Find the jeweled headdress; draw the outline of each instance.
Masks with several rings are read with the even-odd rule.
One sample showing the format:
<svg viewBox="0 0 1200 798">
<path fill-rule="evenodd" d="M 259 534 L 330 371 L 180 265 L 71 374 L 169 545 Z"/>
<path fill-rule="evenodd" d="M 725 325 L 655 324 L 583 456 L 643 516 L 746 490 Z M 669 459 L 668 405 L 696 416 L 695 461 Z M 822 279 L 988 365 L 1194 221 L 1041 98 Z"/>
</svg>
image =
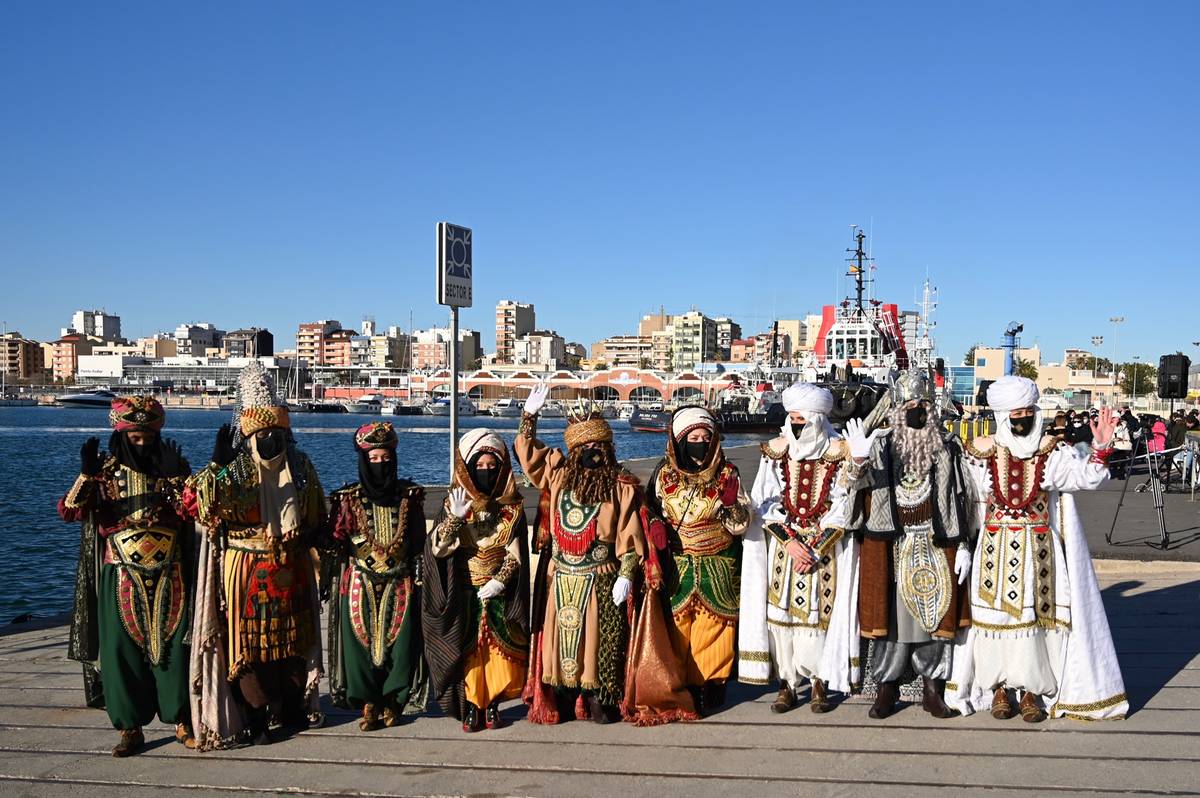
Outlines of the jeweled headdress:
<svg viewBox="0 0 1200 798">
<path fill-rule="evenodd" d="M 899 407 L 909 401 L 914 400 L 932 402 L 933 398 L 933 384 L 927 369 L 913 367 L 890 379 L 889 392 L 894 407 Z"/>
<path fill-rule="evenodd" d="M 165 424 L 165 410 L 158 400 L 150 396 L 126 396 L 115 398 L 112 402 L 109 416 L 110 424 L 116 431 L 160 431 Z"/>
<path fill-rule="evenodd" d="M 396 449 L 398 441 L 394 426 L 389 422 L 370 422 L 359 427 L 355 434 L 355 443 L 358 448 L 364 451 L 369 451 L 373 449 Z"/>
<path fill-rule="evenodd" d="M 274 381 L 261 362 L 254 360 L 247 364 L 240 373 L 238 384 L 238 421 L 242 436 L 248 437 L 263 429 L 274 428 L 290 428 L 290 420 L 286 404 L 277 396 Z"/>
</svg>

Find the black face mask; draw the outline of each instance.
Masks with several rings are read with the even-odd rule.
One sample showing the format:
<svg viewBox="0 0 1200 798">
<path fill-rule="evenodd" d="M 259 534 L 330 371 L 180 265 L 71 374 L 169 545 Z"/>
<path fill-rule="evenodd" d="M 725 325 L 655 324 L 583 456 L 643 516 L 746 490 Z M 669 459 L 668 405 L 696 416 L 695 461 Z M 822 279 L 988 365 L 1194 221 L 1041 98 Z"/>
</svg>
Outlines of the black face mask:
<svg viewBox="0 0 1200 798">
<path fill-rule="evenodd" d="M 683 446 L 685 454 L 691 459 L 697 463 L 702 463 L 707 456 L 710 444 L 704 441 L 686 441 Z"/>
<path fill-rule="evenodd" d="M 912 429 L 917 430 L 923 429 L 926 425 L 928 418 L 928 412 L 926 408 L 919 405 L 919 406 L 907 409 L 905 415 L 905 422 L 906 426 Z"/>
<path fill-rule="evenodd" d="M 370 462 L 368 453 L 359 450 L 359 470 L 360 484 L 367 497 L 374 503 L 389 506 L 395 506 L 397 490 L 397 464 L 395 459 L 383 462 Z"/>
<path fill-rule="evenodd" d="M 1015 436 L 1023 437 L 1029 434 L 1033 430 L 1034 420 L 1035 416 L 1030 416 L 1009 419 L 1010 427 Z"/>
<path fill-rule="evenodd" d="M 283 430 L 275 429 L 270 429 L 256 436 L 256 449 L 261 459 L 270 460 L 282 453 L 286 446 L 286 437 Z"/>
<path fill-rule="evenodd" d="M 127 432 L 113 432 L 109 444 L 110 453 L 123 465 L 135 471 L 153 476 L 160 476 L 159 449 L 159 441 L 156 437 L 148 444 L 137 445 L 130 442 Z"/>
<path fill-rule="evenodd" d="M 582 453 L 580 459 L 580 463 L 583 467 L 591 469 L 599 468 L 604 465 L 605 459 L 603 451 L 596 449 L 589 449 Z"/>
<path fill-rule="evenodd" d="M 794 437 L 798 439 L 800 438 L 805 428 L 806 424 L 791 423 L 791 429 Z"/>
<path fill-rule="evenodd" d="M 495 486 L 499 469 L 494 468 L 482 469 L 474 466 L 471 470 L 471 478 L 477 489 L 485 495 L 490 496 Z"/>
</svg>

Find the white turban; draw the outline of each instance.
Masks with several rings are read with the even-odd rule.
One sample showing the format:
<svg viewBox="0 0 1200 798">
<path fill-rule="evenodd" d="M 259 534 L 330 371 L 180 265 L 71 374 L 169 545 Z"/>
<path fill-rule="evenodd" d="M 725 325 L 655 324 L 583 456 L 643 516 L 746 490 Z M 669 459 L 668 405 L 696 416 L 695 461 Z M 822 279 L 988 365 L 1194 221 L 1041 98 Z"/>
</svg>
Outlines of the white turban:
<svg viewBox="0 0 1200 798">
<path fill-rule="evenodd" d="M 1036 384 L 1030 379 L 1014 375 L 1000 377 L 987 388 L 987 398 L 989 406 L 995 411 L 1010 411 L 1035 406 L 1038 401 L 1040 394 Z"/>
<path fill-rule="evenodd" d="M 799 412 L 805 415 L 814 414 L 828 415 L 833 405 L 833 394 L 827 389 L 810 383 L 796 382 L 789 386 L 782 394 L 782 399 L 785 410 L 789 412 Z"/>
<path fill-rule="evenodd" d="M 707 409 L 700 407 L 686 407 L 676 412 L 672 418 L 671 429 L 672 437 L 678 441 L 686 437 L 688 433 L 698 428 L 705 428 L 714 433 L 716 432 L 716 423 L 714 417 Z"/>
<path fill-rule="evenodd" d="M 1027 459 L 1035 454 L 1042 441 L 1042 419 L 1041 410 L 1037 406 L 1039 391 L 1035 383 L 1027 378 L 1009 374 L 997 380 L 987 389 L 988 404 L 994 411 L 997 427 L 995 438 L 998 443 L 1004 446 L 1015 456 L 1020 459 Z M 1030 407 L 1035 407 L 1032 429 L 1027 435 L 1021 436 L 1016 435 L 1011 428 L 1010 412 Z"/>
<path fill-rule="evenodd" d="M 833 405 L 833 395 L 829 390 L 810 383 L 795 382 L 784 391 L 782 397 L 785 410 L 790 413 L 797 412 L 804 416 L 806 422 L 800 436 L 795 436 L 791 426 L 791 418 L 785 419 L 781 432 L 788 444 L 789 460 L 811 460 L 822 456 L 828 448 L 830 440 L 838 436 L 828 419 L 828 415 Z"/>
<path fill-rule="evenodd" d="M 496 433 L 484 428 L 476 428 L 467 432 L 460 437 L 458 448 L 458 452 L 464 463 L 469 463 L 470 459 L 477 454 L 487 452 L 496 455 L 502 463 L 508 460 L 507 449 L 502 438 Z"/>
</svg>

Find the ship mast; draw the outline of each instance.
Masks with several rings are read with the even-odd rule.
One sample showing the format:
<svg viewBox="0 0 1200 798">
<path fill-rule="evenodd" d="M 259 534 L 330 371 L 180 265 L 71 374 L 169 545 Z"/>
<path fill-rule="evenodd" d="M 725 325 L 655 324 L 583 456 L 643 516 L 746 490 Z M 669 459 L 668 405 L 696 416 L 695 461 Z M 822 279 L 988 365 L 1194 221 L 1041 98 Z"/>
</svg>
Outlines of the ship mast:
<svg viewBox="0 0 1200 798">
<path fill-rule="evenodd" d="M 853 249 L 847 248 L 846 252 L 851 253 L 851 257 L 847 258 L 847 262 L 851 264 L 847 276 L 853 277 L 855 282 L 855 308 L 857 317 L 862 318 L 866 316 L 866 311 L 864 307 L 864 296 L 868 280 L 864 277 L 868 266 L 866 262 L 870 260 L 863 247 L 863 243 L 866 237 L 865 233 L 855 225 L 856 231 L 854 237 L 857 247 Z"/>
</svg>

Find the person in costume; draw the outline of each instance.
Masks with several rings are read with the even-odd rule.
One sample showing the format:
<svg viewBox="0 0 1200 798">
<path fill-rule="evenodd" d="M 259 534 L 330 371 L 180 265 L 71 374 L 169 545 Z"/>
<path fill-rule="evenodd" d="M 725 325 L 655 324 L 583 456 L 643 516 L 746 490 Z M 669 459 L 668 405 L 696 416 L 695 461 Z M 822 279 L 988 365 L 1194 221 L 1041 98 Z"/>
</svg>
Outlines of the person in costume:
<svg viewBox="0 0 1200 798">
<path fill-rule="evenodd" d="M 426 652 L 435 696 L 446 713 L 462 721 L 464 733 L 506 726 L 500 712 L 500 702 L 519 697 L 525 681 L 529 647 L 529 603 L 528 526 L 505 443 L 495 432 L 475 428 L 463 435 L 458 444 L 449 495 L 426 543 L 425 554 L 428 569 L 423 590 L 422 621 L 427 642 Z"/>
<path fill-rule="evenodd" d="M 945 685 L 951 674 L 954 639 L 969 623 L 969 603 L 964 586 L 970 570 L 968 498 L 961 463 L 961 444 L 942 430 L 929 372 L 916 368 L 899 375 L 891 384 L 890 428 L 866 434 L 862 421 L 847 421 L 846 439 L 851 451 L 851 527 L 860 541 L 858 615 L 861 636 L 874 641 L 868 672 L 879 687 L 869 716 L 884 719 L 895 711 L 903 679 L 910 671 L 923 677 L 923 709 L 938 719 L 956 714 L 944 703 Z"/>
<path fill-rule="evenodd" d="M 723 705 L 726 683 L 732 672 L 736 651 L 739 608 L 738 580 L 741 566 L 742 535 L 751 521 L 750 500 L 742 489 L 737 467 L 725 459 L 715 418 L 703 407 L 684 407 L 672 415 L 665 457 L 657 465 L 648 484 L 647 503 L 651 524 L 662 523 L 674 565 L 674 584 L 670 597 L 670 635 L 675 657 L 683 664 L 687 686 L 701 715 Z"/>
<path fill-rule="evenodd" d="M 121 738 L 111 753 L 119 758 L 137 753 L 145 744 L 142 727 L 157 717 L 176 726 L 175 739 L 194 749 L 188 698 L 188 627 L 194 558 L 192 525 L 181 513 L 183 487 L 191 471 L 178 446 L 160 437 L 166 414 L 159 401 L 146 395 L 114 398 L 109 418 L 112 429 L 107 456 L 101 456 L 98 438 L 88 438 L 81 450 L 80 476 L 57 505 L 62 520 L 83 523 L 68 656 L 83 663 L 88 706 L 104 707 Z"/>
<path fill-rule="evenodd" d="M 403 715 L 422 711 L 426 703 L 425 674 L 422 659 L 419 586 L 425 531 L 423 488 L 398 476 L 396 431 L 390 422 L 371 422 L 360 427 L 353 436 L 360 481 L 338 489 L 329 496 L 329 534 L 322 546 L 322 573 L 328 576 L 323 592 L 327 594 L 330 692 L 335 704 L 362 711 L 358 726 L 363 732 L 400 725 Z"/>
<path fill-rule="evenodd" d="M 611 427 L 597 414 L 578 414 L 570 419 L 564 436 L 568 453 L 547 447 L 536 435 L 537 415 L 550 393 L 547 386 L 539 385 L 527 400 L 513 451 L 532 486 L 546 493 L 549 552 L 542 548 L 534 599 L 534 626 L 540 634 L 540 650 L 532 652 L 529 689 L 537 694 L 529 716 L 532 722 L 557 722 L 561 713 L 552 701 L 546 701 L 540 685 L 554 688 L 563 699 L 575 699 L 575 715 L 604 723 L 619 721 L 630 626 L 626 603 L 632 595 L 634 579 L 648 551 L 641 516 L 641 499 L 637 480 L 619 467 L 615 454 Z"/>
<path fill-rule="evenodd" d="M 238 427 L 222 426 L 218 433 L 211 463 L 190 480 L 187 501 L 205 532 L 201 546 L 193 651 L 193 707 L 202 749 L 230 745 L 246 726 L 255 745 L 273 742 L 277 727 L 303 728 L 321 721 L 318 698 L 321 658 L 318 592 L 311 552 L 326 522 L 325 498 L 316 470 L 291 437 L 288 409 L 276 394 L 273 381 L 259 361 L 252 361 L 239 375 Z"/>
<path fill-rule="evenodd" d="M 745 534 L 740 589 L 739 682 L 766 685 L 773 674 L 781 683 L 771 711 L 786 712 L 797 704 L 796 689 L 802 679 L 810 680 L 810 710 L 820 714 L 832 708 L 827 690 L 848 693 L 858 680 L 857 589 L 857 543 L 844 533 L 847 520 L 847 467 L 850 451 L 827 420 L 834 400 L 829 390 L 810 383 L 795 383 L 783 392 L 783 403 L 788 413 L 781 436 L 762 446 L 762 458 L 750 496 L 756 518 Z"/>
<path fill-rule="evenodd" d="M 1086 458 L 1070 446 L 1042 434 L 1038 389 L 1030 379 L 1005 375 L 990 386 L 986 396 L 996 418 L 996 436 L 973 439 L 966 444 L 966 469 L 976 484 L 981 527 L 971 570 L 970 589 L 972 624 L 965 643 L 955 651 L 954 679 L 959 691 L 956 701 L 968 711 L 990 704 L 993 717 L 1006 720 L 1019 712 L 1026 722 L 1039 722 L 1050 716 L 1096 720 L 1125 717 L 1128 702 L 1088 547 L 1071 493 L 1098 488 L 1108 477 L 1106 462 L 1111 453 L 1116 416 L 1106 407 L 1090 427 L 1094 447 Z M 1019 703 L 1014 708 L 1012 690 L 1020 692 Z"/>
</svg>

